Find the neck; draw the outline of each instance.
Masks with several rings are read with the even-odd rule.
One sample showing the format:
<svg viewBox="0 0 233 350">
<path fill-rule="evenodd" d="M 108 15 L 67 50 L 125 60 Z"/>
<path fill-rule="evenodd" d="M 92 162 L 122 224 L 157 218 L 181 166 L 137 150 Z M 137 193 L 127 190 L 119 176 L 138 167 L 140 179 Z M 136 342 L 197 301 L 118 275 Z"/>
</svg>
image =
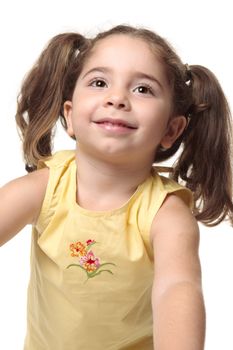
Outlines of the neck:
<svg viewBox="0 0 233 350">
<path fill-rule="evenodd" d="M 130 198 L 140 184 L 147 179 L 151 172 L 151 162 L 143 163 L 138 161 L 133 162 L 115 163 L 93 157 L 83 153 L 78 148 L 76 152 L 77 172 L 77 180 L 78 186 L 77 201 L 83 208 L 94 210 L 110 210 L 121 206 Z"/>
</svg>

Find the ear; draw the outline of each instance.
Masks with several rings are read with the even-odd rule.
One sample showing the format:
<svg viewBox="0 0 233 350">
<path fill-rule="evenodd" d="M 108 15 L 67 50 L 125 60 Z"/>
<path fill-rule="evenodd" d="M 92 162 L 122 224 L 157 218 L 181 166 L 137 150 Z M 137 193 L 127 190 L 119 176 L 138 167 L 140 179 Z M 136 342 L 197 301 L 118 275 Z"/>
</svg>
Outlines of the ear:
<svg viewBox="0 0 233 350">
<path fill-rule="evenodd" d="M 72 137 L 74 136 L 74 134 L 72 120 L 72 102 L 70 101 L 65 101 L 64 105 L 63 106 L 63 112 L 66 122 L 67 126 L 67 130 L 66 130 L 69 136 Z"/>
<path fill-rule="evenodd" d="M 187 121 L 185 117 L 183 116 L 178 116 L 173 118 L 169 121 L 169 122 L 165 133 L 160 143 L 160 144 L 164 149 L 168 149 L 172 147 L 173 144 L 183 132 L 187 124 Z"/>
</svg>

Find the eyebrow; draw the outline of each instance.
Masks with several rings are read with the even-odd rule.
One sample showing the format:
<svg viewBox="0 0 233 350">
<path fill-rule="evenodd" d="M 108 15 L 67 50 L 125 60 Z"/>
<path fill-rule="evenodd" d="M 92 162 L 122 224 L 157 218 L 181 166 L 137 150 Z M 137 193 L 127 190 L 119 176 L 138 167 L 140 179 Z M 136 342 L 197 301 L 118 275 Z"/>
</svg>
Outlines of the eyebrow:
<svg viewBox="0 0 233 350">
<path fill-rule="evenodd" d="M 157 84 L 163 90 L 164 88 L 161 82 L 153 76 L 149 74 L 143 73 L 145 72 L 135 71 L 134 74 L 135 77 L 141 79 L 146 79 L 151 81 Z M 91 73 L 95 72 L 110 73 L 111 71 L 111 69 L 107 67 L 103 67 L 99 66 L 101 67 L 95 67 L 86 72 L 82 78 L 83 79 L 88 75 Z"/>
</svg>

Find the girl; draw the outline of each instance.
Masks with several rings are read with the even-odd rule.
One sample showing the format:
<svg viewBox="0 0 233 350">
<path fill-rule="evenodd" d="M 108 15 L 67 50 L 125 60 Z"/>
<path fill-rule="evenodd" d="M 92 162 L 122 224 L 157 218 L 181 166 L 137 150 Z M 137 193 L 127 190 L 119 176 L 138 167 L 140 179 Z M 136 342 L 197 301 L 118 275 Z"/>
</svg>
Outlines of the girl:
<svg viewBox="0 0 233 350">
<path fill-rule="evenodd" d="M 22 135 L 24 154 L 28 175 L 10 182 L 1 189 L 0 206 L 1 213 L 0 228 L 1 244 L 5 243 L 28 223 L 33 225 L 31 260 L 31 274 L 28 292 L 28 328 L 24 350 L 64 349 L 71 350 L 110 349 L 202 350 L 204 346 L 205 315 L 201 284 L 201 272 L 198 254 L 199 233 L 196 219 L 208 225 L 216 225 L 226 218 L 233 222 L 232 177 L 230 160 L 231 132 L 230 115 L 227 103 L 221 88 L 213 73 L 201 66 L 185 66 L 167 42 L 151 31 L 124 26 L 117 26 L 89 40 L 77 33 L 64 33 L 53 38 L 24 81 L 18 101 L 16 120 Z M 54 126 L 59 117 L 69 135 L 76 140 L 76 151 L 59 151 L 52 156 L 52 139 Z M 163 168 L 155 167 L 154 163 L 169 159 L 181 146 L 179 158 L 169 179 L 158 174 Z"/>
</svg>

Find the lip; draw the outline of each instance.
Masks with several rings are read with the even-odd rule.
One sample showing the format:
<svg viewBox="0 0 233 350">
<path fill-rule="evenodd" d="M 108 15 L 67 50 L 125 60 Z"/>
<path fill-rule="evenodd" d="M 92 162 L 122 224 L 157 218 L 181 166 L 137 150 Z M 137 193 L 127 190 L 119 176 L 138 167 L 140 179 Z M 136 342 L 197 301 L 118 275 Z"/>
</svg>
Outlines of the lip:
<svg viewBox="0 0 233 350">
<path fill-rule="evenodd" d="M 116 118 L 102 118 L 95 121 L 93 122 L 96 124 L 109 126 L 123 128 L 133 129 L 137 129 L 137 127 L 134 123 L 130 122 L 127 120 Z"/>
</svg>

